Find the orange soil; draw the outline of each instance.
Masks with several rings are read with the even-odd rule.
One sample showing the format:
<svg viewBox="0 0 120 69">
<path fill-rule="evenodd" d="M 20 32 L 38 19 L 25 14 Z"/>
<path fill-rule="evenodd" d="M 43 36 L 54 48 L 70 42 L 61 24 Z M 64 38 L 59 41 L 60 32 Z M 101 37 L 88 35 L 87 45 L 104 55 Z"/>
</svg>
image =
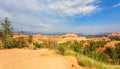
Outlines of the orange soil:
<svg viewBox="0 0 120 69">
<path fill-rule="evenodd" d="M 56 52 L 45 49 L 37 50 L 21 49 L 2 49 L 4 50 L 0 50 L 0 69 L 81 69 L 83 68 L 79 66 L 77 62 L 77 59 L 75 57 L 71 56 L 65 56 L 65 57 L 56 53 Z"/>
</svg>

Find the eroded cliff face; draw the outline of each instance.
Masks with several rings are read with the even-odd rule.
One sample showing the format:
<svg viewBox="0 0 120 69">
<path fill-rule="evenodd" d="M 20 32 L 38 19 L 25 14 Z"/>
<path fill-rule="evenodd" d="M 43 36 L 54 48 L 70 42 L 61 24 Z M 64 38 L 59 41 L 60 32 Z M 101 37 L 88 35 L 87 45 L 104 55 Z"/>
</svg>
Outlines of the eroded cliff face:
<svg viewBox="0 0 120 69">
<path fill-rule="evenodd" d="M 73 34 L 69 33 L 70 34 L 67 34 L 59 36 L 60 40 L 58 42 L 64 41 L 62 42 L 71 41 L 79 41 L 86 40 L 84 41 L 89 40 L 87 38 L 82 36 L 78 36 L 77 34 Z"/>
<path fill-rule="evenodd" d="M 54 41 L 60 43 L 70 41 L 74 41 L 74 40 L 78 41 L 85 40 L 89 40 L 87 38 L 82 36 L 78 36 L 77 34 L 73 34 L 69 33 L 70 34 L 66 34 L 58 36 L 49 36 L 38 34 L 32 35 L 33 43 L 42 43 L 44 41 Z M 27 40 L 29 37 L 29 35 L 21 34 L 17 34 L 17 33 L 12 36 L 15 38 L 17 38 L 22 37 Z"/>
</svg>

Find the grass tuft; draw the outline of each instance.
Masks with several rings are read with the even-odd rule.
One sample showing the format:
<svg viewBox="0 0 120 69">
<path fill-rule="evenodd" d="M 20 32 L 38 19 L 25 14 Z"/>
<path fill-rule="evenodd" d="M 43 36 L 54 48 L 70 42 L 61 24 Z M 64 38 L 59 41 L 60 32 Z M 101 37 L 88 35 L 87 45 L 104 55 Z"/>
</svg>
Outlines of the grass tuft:
<svg viewBox="0 0 120 69">
<path fill-rule="evenodd" d="M 86 56 L 81 54 L 77 54 L 77 59 L 78 57 L 79 64 L 87 67 L 96 67 L 98 69 L 115 69 L 112 65 L 108 65 L 104 63 L 98 62 L 97 61 Z"/>
</svg>

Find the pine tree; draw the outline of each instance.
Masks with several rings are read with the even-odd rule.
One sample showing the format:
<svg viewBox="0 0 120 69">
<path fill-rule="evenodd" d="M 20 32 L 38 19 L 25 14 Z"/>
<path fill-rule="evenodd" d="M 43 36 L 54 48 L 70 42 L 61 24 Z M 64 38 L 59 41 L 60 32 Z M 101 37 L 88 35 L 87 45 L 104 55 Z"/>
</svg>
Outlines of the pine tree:
<svg viewBox="0 0 120 69">
<path fill-rule="evenodd" d="M 10 36 L 12 36 L 12 32 L 13 28 L 9 19 L 7 18 L 9 17 L 5 17 L 4 21 L 1 23 L 1 29 L 2 37 L 5 37 L 3 38 Z"/>
</svg>

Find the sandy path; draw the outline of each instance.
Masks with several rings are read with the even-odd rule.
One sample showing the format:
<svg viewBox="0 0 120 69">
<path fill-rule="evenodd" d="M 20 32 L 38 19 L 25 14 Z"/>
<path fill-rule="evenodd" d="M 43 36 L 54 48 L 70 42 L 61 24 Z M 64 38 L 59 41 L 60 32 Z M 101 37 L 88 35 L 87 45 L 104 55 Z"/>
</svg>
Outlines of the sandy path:
<svg viewBox="0 0 120 69">
<path fill-rule="evenodd" d="M 76 64 L 78 63 L 74 62 L 73 65 L 70 65 L 73 63 L 67 60 L 66 59 L 66 58 L 62 56 L 57 54 L 53 51 L 50 51 L 46 49 L 37 50 L 33 50 L 19 49 L 8 49 L 4 50 L 0 50 L 0 69 L 82 69 Z"/>
</svg>

